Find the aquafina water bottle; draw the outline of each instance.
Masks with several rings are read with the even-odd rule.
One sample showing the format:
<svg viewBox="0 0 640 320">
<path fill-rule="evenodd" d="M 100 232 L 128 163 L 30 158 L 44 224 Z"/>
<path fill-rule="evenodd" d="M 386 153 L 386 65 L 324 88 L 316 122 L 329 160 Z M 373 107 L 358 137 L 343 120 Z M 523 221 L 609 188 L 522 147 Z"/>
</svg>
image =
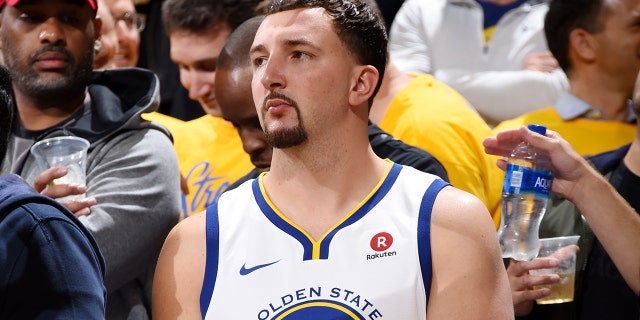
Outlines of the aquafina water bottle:
<svg viewBox="0 0 640 320">
<path fill-rule="evenodd" d="M 539 250 L 539 226 L 545 212 L 548 201 L 548 196 L 553 179 L 550 162 L 547 155 L 525 142 L 522 142 L 515 147 L 507 161 L 502 198 L 501 227 L 497 230 L 503 258 L 511 258 L 521 261 L 531 261 L 537 257 Z M 527 127 L 538 134 L 545 135 L 546 127 L 539 125 L 531 124 Z"/>
</svg>

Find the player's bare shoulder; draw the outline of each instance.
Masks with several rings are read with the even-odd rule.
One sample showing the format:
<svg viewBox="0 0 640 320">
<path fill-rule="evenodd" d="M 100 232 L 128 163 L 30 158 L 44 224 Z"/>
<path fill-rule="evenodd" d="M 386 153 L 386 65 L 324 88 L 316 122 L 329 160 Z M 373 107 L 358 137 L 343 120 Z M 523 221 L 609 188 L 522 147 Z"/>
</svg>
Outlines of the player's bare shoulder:
<svg viewBox="0 0 640 320">
<path fill-rule="evenodd" d="M 432 217 L 432 224 L 444 224 L 446 226 L 451 223 L 460 226 L 455 228 L 465 228 L 466 224 L 480 223 L 493 225 L 492 219 L 488 210 L 481 200 L 472 194 L 456 188 L 452 186 L 447 186 L 441 190 L 436 199 L 434 205 Z"/>
<path fill-rule="evenodd" d="M 206 210 L 188 217 L 181 221 L 175 226 L 167 237 L 167 241 L 171 240 L 172 241 L 186 242 L 193 246 L 204 245 L 206 237 Z"/>
<path fill-rule="evenodd" d="M 198 299 L 204 276 L 206 253 L 206 214 L 203 212 L 186 218 L 176 225 L 170 232 L 165 241 L 159 257 L 154 277 L 153 290 L 153 310 L 154 318 L 163 319 L 194 318 L 200 315 Z M 176 300 L 182 303 L 175 304 Z"/>
<path fill-rule="evenodd" d="M 164 243 L 160 258 L 160 263 L 180 264 L 182 257 L 192 265 L 204 265 L 206 250 L 206 212 L 202 212 L 188 217 L 181 221 L 171 230 Z"/>
<path fill-rule="evenodd" d="M 508 280 L 501 258 L 495 227 L 490 214 L 484 204 L 476 196 L 448 185 L 441 190 L 435 201 L 432 214 L 431 225 L 433 280 L 428 313 L 430 319 L 513 319 L 513 311 Z M 439 295 L 440 292 L 456 292 L 458 299 L 449 299 L 452 295 Z"/>
</svg>

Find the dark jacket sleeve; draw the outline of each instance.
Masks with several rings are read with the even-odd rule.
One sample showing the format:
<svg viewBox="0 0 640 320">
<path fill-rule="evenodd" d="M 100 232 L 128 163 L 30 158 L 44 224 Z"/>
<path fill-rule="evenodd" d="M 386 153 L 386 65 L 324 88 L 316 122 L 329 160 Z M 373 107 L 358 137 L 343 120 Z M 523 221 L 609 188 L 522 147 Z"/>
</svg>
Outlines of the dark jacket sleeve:
<svg viewBox="0 0 640 320">
<path fill-rule="evenodd" d="M 0 220 L 0 282 L 0 319 L 104 319 L 106 296 L 106 290 L 103 284 L 105 265 L 96 243 L 90 234 L 75 217 L 66 215 L 57 206 L 44 203 L 29 203 L 18 206 Z"/>
<path fill-rule="evenodd" d="M 246 181 L 254 179 L 259 177 L 259 175 L 258 171 L 254 168 L 248 173 L 231 184 L 225 191 L 225 192 L 236 188 Z"/>
<path fill-rule="evenodd" d="M 421 171 L 433 174 L 438 176 L 445 181 L 449 182 L 447 173 L 442 164 L 431 154 L 419 148 L 407 144 L 397 139 L 385 132 L 375 124 L 369 123 L 369 138 L 373 151 L 381 158 L 387 158 L 396 163 L 413 167 Z"/>
</svg>

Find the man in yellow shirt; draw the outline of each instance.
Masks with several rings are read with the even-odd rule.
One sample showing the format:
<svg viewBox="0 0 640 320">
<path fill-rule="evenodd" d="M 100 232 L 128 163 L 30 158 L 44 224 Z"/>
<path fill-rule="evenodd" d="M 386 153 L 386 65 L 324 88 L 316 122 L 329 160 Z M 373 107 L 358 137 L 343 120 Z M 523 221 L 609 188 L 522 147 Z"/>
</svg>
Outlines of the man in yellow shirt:
<svg viewBox="0 0 640 320">
<path fill-rule="evenodd" d="M 384 130 L 398 139 L 427 151 L 436 157 L 445 167 L 451 183 L 456 187 L 473 194 L 485 204 L 492 215 L 496 228 L 500 221 L 500 203 L 503 173 L 495 167 L 497 157 L 484 154 L 482 143 L 483 139 L 491 135 L 491 130 L 484 120 L 470 107 L 466 99 L 449 86 L 435 79 L 430 75 L 420 75 L 406 74 L 398 70 L 391 61 L 387 65 L 381 88 L 371 108 L 370 119 Z"/>
<path fill-rule="evenodd" d="M 180 124 L 165 116 L 154 114 L 145 115 L 147 119 L 165 124 L 172 133 L 182 175 L 188 187 L 188 194 L 184 194 L 182 200 L 183 218 L 202 211 L 210 204 L 232 183 L 251 170 L 253 166 L 248 156 L 243 150 L 241 141 L 233 125 L 222 118 L 214 94 L 215 72 L 217 58 L 232 30 L 252 15 L 258 0 L 247 0 L 235 1 L 231 4 L 219 2 L 184 0 L 168 0 L 163 3 L 162 12 L 163 22 L 170 41 L 170 53 L 172 61 L 179 66 L 181 84 L 189 91 L 189 97 L 199 102 L 207 114 L 199 118 Z"/>
</svg>

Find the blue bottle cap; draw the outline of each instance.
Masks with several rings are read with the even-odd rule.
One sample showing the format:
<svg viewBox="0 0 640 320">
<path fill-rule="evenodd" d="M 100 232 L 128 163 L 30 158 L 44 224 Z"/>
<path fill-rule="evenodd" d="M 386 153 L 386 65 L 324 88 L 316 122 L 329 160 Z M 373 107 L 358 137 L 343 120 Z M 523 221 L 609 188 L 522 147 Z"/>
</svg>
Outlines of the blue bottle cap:
<svg viewBox="0 0 640 320">
<path fill-rule="evenodd" d="M 526 127 L 530 130 L 539 134 L 544 135 L 546 134 L 546 127 L 542 125 L 534 124 L 530 124 Z"/>
</svg>

